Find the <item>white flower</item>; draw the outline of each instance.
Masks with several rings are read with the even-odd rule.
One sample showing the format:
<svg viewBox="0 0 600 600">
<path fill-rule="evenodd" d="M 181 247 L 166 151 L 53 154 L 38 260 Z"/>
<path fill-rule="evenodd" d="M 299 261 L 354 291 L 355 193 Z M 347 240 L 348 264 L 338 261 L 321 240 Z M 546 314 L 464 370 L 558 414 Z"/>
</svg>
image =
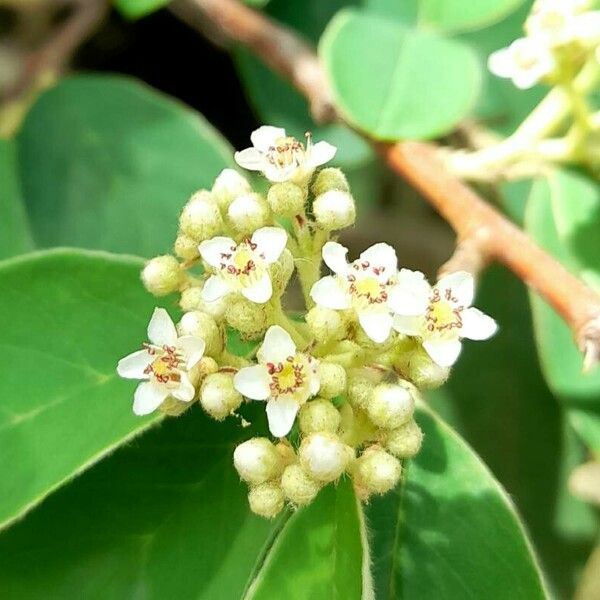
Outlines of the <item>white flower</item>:
<svg viewBox="0 0 600 600">
<path fill-rule="evenodd" d="M 271 433 L 278 438 L 288 434 L 292 427 L 300 406 L 319 392 L 320 384 L 317 372 L 318 361 L 308 355 L 298 352 L 289 334 L 282 328 L 275 325 L 267 330 L 263 343 L 257 353 L 258 365 L 243 368 L 234 376 L 234 385 L 239 392 L 248 398 L 255 400 L 267 401 L 266 412 Z"/>
<path fill-rule="evenodd" d="M 421 338 L 424 349 L 437 364 L 443 367 L 448 367 L 454 364 L 461 350 L 461 338 L 476 340 L 486 340 L 497 331 L 497 325 L 494 320 L 477 309 L 471 307 L 474 294 L 474 279 L 468 272 L 460 271 L 444 276 L 435 286 L 430 287 L 422 273 L 402 269 L 398 277 L 398 286 L 390 300 L 390 304 L 395 312 L 394 328 L 402 334 Z"/>
<path fill-rule="evenodd" d="M 389 292 L 396 282 L 397 260 L 394 248 L 384 243 L 378 243 L 361 253 L 358 259 L 349 264 L 346 258 L 347 248 L 335 242 L 327 242 L 323 248 L 322 254 L 324 261 L 335 275 L 325 277 L 315 283 L 311 291 L 311 296 L 315 303 L 326 308 L 338 310 L 354 309 L 360 324 L 369 338 L 378 343 L 384 342 L 391 332 L 393 319 L 388 304 Z"/>
<path fill-rule="evenodd" d="M 146 415 L 158 408 L 167 397 L 171 396 L 176 399 L 186 402 L 192 401 L 195 395 L 195 389 L 187 374 L 202 358 L 205 348 L 205 343 L 201 338 L 188 335 L 179 337 L 174 324 L 166 310 L 156 307 L 149 323 L 147 332 L 149 343 L 143 343 L 143 349 L 129 355 L 120 360 L 117 367 L 118 374 L 123 378 L 146 380 L 139 384 L 135 392 L 133 410 L 136 415 Z"/>
<path fill-rule="evenodd" d="M 232 238 L 219 236 L 203 242 L 199 246 L 199 251 L 204 261 L 216 270 L 216 274 L 209 277 L 202 290 L 202 297 L 205 302 L 213 302 L 232 292 L 239 292 L 250 301 L 263 304 L 272 297 L 272 284 L 268 267 L 279 259 L 287 243 L 287 234 L 284 229 L 275 227 L 265 227 L 255 231 L 251 238 L 237 244 Z"/>
<path fill-rule="evenodd" d="M 262 126 L 251 134 L 252 147 L 235 153 L 235 160 L 241 166 L 249 170 L 260 171 L 272 182 L 281 182 L 293 179 L 296 175 L 303 176 L 311 172 L 317 167 L 331 160 L 337 151 L 336 147 L 324 141 L 319 142 L 313 145 L 309 134 L 307 140 L 306 146 L 294 138 L 286 135 L 285 129 L 269 126 Z"/>
<path fill-rule="evenodd" d="M 555 70 L 556 64 L 554 57 L 551 52 L 543 43 L 533 38 L 518 38 L 509 47 L 501 49 L 491 54 L 488 60 L 488 67 L 491 72 L 499 77 L 511 79 L 516 87 L 523 89 L 531 88 L 544 77 Z"/>
</svg>

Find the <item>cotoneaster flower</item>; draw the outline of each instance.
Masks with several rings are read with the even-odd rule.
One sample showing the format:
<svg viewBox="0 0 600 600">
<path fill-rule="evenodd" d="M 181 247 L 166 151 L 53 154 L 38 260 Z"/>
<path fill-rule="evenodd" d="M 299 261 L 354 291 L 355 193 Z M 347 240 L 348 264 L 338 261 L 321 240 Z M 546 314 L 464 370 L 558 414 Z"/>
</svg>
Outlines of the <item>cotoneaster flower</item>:
<svg viewBox="0 0 600 600">
<path fill-rule="evenodd" d="M 188 373 L 202 358 L 205 348 L 205 342 L 200 338 L 189 335 L 179 337 L 174 324 L 166 310 L 156 307 L 149 323 L 147 331 L 149 342 L 143 344 L 143 349 L 130 354 L 119 361 L 117 368 L 118 374 L 124 378 L 145 380 L 137 386 L 134 396 L 133 412 L 138 415 L 145 415 L 155 411 L 168 396 L 186 402 L 193 401 L 196 389 L 190 380 Z"/>
<path fill-rule="evenodd" d="M 318 361 L 310 356 L 299 352 L 290 336 L 282 327 L 275 325 L 267 330 L 263 343 L 257 353 L 258 364 L 250 367 L 243 368 L 234 376 L 234 386 L 243 395 L 253 400 L 267 401 L 266 410 L 270 432 L 277 437 L 283 437 L 289 433 L 300 408 L 309 398 L 317 394 L 320 388 L 320 384 L 317 372 Z"/>
<path fill-rule="evenodd" d="M 265 227 L 255 231 L 251 238 L 238 243 L 228 237 L 215 237 L 200 244 L 199 251 L 204 261 L 217 272 L 208 278 L 202 290 L 202 299 L 207 302 L 213 302 L 232 292 L 239 292 L 250 301 L 261 304 L 266 302 L 272 297 L 272 283 L 268 267 L 279 259 L 287 243 L 287 234 L 284 229 L 275 227 Z"/>
<path fill-rule="evenodd" d="M 461 350 L 461 339 L 484 340 L 492 336 L 497 330 L 497 325 L 494 320 L 476 308 L 471 307 L 474 295 L 474 279 L 468 272 L 460 271 L 444 276 L 433 288 L 428 284 L 422 273 L 403 269 L 399 272 L 397 296 L 394 300 L 394 329 L 403 334 L 420 338 L 424 349 L 436 364 L 443 367 L 450 367 L 456 362 Z"/>
<path fill-rule="evenodd" d="M 298 176 L 303 177 L 310 173 L 317 167 L 324 164 L 332 159 L 337 151 L 336 147 L 324 141 L 312 144 L 311 137 L 307 134 L 306 146 L 295 138 L 286 135 L 285 129 L 271 126 L 262 126 L 251 134 L 252 147 L 235 153 L 235 160 L 243 168 L 254 171 L 260 171 L 272 182 L 282 182 L 291 180 Z"/>
<path fill-rule="evenodd" d="M 334 275 L 325 277 L 316 282 L 311 291 L 311 296 L 317 305 L 334 310 L 354 310 L 361 326 L 369 338 L 378 343 L 382 343 L 390 336 L 393 320 L 388 302 L 390 292 L 396 283 L 397 267 L 397 260 L 394 248 L 384 243 L 376 244 L 360 254 L 359 258 L 352 263 L 348 263 L 346 257 L 348 249 L 336 242 L 329 242 L 324 245 L 322 253 L 324 262 L 333 271 Z"/>
</svg>

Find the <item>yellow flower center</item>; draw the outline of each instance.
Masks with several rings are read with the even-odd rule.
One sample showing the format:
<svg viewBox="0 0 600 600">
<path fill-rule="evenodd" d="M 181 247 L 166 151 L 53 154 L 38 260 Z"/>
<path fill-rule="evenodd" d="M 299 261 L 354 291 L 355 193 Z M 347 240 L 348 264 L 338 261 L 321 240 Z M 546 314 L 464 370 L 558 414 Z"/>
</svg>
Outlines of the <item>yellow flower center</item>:
<svg viewBox="0 0 600 600">
<path fill-rule="evenodd" d="M 225 277 L 236 282 L 239 287 L 246 287 L 253 284 L 263 275 L 265 268 L 263 257 L 256 250 L 256 245 L 249 241 L 245 241 L 231 248 L 231 252 L 221 254 L 222 261 L 220 265 L 221 273 Z"/>
<path fill-rule="evenodd" d="M 357 277 L 352 274 L 347 276 L 348 284 L 348 290 L 352 298 L 352 302 L 356 310 L 374 305 L 383 304 L 387 301 L 388 297 L 387 290 L 389 283 L 382 283 L 375 277 Z"/>
<path fill-rule="evenodd" d="M 159 383 L 179 383 L 180 379 L 180 372 L 183 361 L 182 357 L 177 351 L 175 347 L 166 345 L 161 347 L 148 344 L 144 344 L 144 347 L 150 355 L 157 357 L 145 368 L 144 373 L 149 375 Z"/>
<path fill-rule="evenodd" d="M 445 297 L 442 298 L 439 290 L 435 289 L 430 299 L 429 305 L 425 314 L 425 328 L 429 333 L 446 334 L 462 328 L 462 318 L 461 313 L 465 307 L 456 305 L 457 300 L 449 289 L 445 291 Z"/>
<path fill-rule="evenodd" d="M 267 363 L 267 368 L 271 379 L 270 388 L 272 397 L 276 398 L 281 397 L 290 397 L 300 402 L 304 402 L 308 397 L 308 378 L 309 362 L 303 354 L 296 354 L 298 355 L 288 357 L 285 361 L 277 363 Z"/>
<path fill-rule="evenodd" d="M 276 167 L 283 168 L 291 166 L 299 166 L 303 163 L 305 156 L 305 150 L 304 145 L 293 137 L 283 137 L 275 140 L 275 144 L 269 148 L 266 154 L 267 160 Z"/>
</svg>

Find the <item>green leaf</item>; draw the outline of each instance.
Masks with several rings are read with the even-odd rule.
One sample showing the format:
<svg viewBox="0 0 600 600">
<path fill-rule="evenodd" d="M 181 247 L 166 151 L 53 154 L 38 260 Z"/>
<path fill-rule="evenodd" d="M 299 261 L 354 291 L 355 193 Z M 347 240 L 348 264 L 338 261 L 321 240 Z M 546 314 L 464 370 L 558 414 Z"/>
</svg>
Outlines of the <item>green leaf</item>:
<svg viewBox="0 0 600 600">
<path fill-rule="evenodd" d="M 245 430 L 233 418 L 220 424 L 209 420 L 197 406 L 180 418 L 165 420 L 162 425 L 124 447 L 52 497 L 27 518 L 0 536 L 0 588 L 5 596 L 30 600 L 52 598 L 128 600 L 133 597 L 156 598 L 232 599 L 286 598 L 301 600 L 308 598 L 360 599 L 362 552 L 357 541 L 357 507 L 347 484 L 326 488 L 311 506 L 293 513 L 286 512 L 272 522 L 254 516 L 247 507 L 247 486 L 239 480 L 231 462 L 234 445 L 263 429 L 265 407 L 253 406 L 260 418 L 248 417 L 256 425 Z"/>
<path fill-rule="evenodd" d="M 124 17 L 133 20 L 140 18 L 158 10 L 169 4 L 170 0 L 112 0 L 115 6 Z"/>
<path fill-rule="evenodd" d="M 139 282 L 140 261 L 97 253 L 61 250 L 41 253 L 4 261 L 0 267 L 0 344 L 5 360 L 0 381 L 0 488 L 0 527 L 19 517 L 66 481 L 110 452 L 117 446 L 154 423 L 158 418 L 139 418 L 132 415 L 131 404 L 133 389 L 131 383 L 118 378 L 115 371 L 116 360 L 136 349 L 144 339 L 146 325 L 153 307 L 153 301 Z"/>
<path fill-rule="evenodd" d="M 407 464 L 403 483 L 397 491 L 371 501 L 366 518 L 372 532 L 376 596 L 378 600 L 429 598 L 454 600 L 458 598 L 515 599 L 531 600 L 547 598 L 542 577 L 529 541 L 509 498 L 479 459 L 458 435 L 428 411 L 420 409 L 416 417 L 425 434 L 424 444 L 418 456 Z"/>
<path fill-rule="evenodd" d="M 408 29 L 387 19 L 354 11 L 346 10 L 338 14 L 329 25 L 320 43 L 320 55 L 330 80 L 337 105 L 345 117 L 358 128 L 379 139 L 390 140 L 405 138 L 432 138 L 448 132 L 468 113 L 474 103 L 479 89 L 480 71 L 476 56 L 466 45 L 428 32 Z"/>
<path fill-rule="evenodd" d="M 600 196 L 597 183 L 578 173 L 557 170 L 546 180 L 538 180 L 534 185 L 528 201 L 526 220 L 526 229 L 538 243 L 573 272 L 600 290 L 600 271 L 597 260 L 600 250 Z M 587 374 L 582 374 L 582 356 L 575 344 L 570 330 L 558 315 L 536 295 L 532 293 L 531 297 L 538 348 L 545 376 L 550 387 L 564 403 L 568 410 L 572 425 L 587 444 L 596 452 L 600 452 L 600 373 L 599 369 Z"/>
<path fill-rule="evenodd" d="M 210 187 L 214 178 L 222 168 L 231 165 L 232 152 L 220 136 L 198 115 L 169 99 L 130 79 L 112 76 L 78 76 L 64 81 L 41 96 L 28 115 L 18 138 L 20 175 L 35 241 L 42 247 L 65 245 L 150 256 L 170 251 L 177 229 L 177 215 L 192 192 L 202 187 Z"/>
<path fill-rule="evenodd" d="M 13 141 L 0 139 L 0 198 L 0 258 L 5 258 L 25 252 L 33 249 L 33 244 L 21 193 L 16 164 L 16 149 Z"/>
</svg>

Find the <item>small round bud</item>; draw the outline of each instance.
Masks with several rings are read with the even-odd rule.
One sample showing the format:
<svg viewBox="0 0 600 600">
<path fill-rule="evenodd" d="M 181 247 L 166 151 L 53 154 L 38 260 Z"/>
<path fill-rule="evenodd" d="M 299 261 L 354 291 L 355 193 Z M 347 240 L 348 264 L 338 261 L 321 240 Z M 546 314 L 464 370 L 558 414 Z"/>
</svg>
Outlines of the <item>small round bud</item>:
<svg viewBox="0 0 600 600">
<path fill-rule="evenodd" d="M 357 408 L 366 409 L 371 399 L 373 392 L 373 388 L 381 381 L 382 373 L 373 369 L 357 369 L 350 372 L 348 377 L 347 396 L 350 403 Z"/>
<path fill-rule="evenodd" d="M 320 362 L 318 368 L 318 374 L 320 382 L 320 386 L 319 395 L 325 398 L 330 399 L 340 395 L 346 390 L 347 380 L 346 372 L 344 368 L 337 364 L 324 362 Z"/>
<path fill-rule="evenodd" d="M 350 193 L 334 190 L 332 190 L 320 195 L 315 199 L 313 206 L 313 212 L 318 226 L 327 231 L 339 230 L 354 224 L 356 217 L 356 210 L 354 200 Z"/>
<path fill-rule="evenodd" d="M 438 366 L 421 347 L 412 351 L 401 354 L 394 364 L 395 369 L 404 377 L 412 382 L 420 389 L 434 389 L 439 387 L 447 381 L 450 373 L 450 368 Z"/>
<path fill-rule="evenodd" d="M 410 383 L 404 382 L 401 384 L 393 384 L 383 383 L 376 386 L 367 407 L 368 414 L 373 423 L 381 428 L 394 429 L 402 425 L 410 420 L 414 412 L 415 403 L 414 394 L 416 391 Z"/>
<path fill-rule="evenodd" d="M 385 437 L 385 446 L 389 452 L 399 458 L 411 458 L 417 454 L 421 446 L 423 438 L 423 432 L 414 420 L 410 420 L 409 422 L 389 432 Z"/>
<path fill-rule="evenodd" d="M 280 486 L 273 482 L 266 482 L 251 489 L 248 495 L 248 499 L 251 511 L 256 514 L 265 518 L 273 518 L 284 508 L 284 495 Z"/>
<path fill-rule="evenodd" d="M 225 312 L 225 319 L 228 325 L 237 330 L 244 340 L 252 340 L 259 339 L 266 330 L 268 322 L 268 309 L 266 304 L 257 304 L 240 296 L 238 297 L 230 297 L 228 305 Z"/>
<path fill-rule="evenodd" d="M 266 225 L 269 219 L 269 208 L 265 200 L 259 194 L 251 193 L 236 197 L 228 208 L 228 219 L 232 226 L 241 234 L 249 234 Z"/>
<path fill-rule="evenodd" d="M 185 272 L 181 268 L 176 258 L 170 255 L 166 255 L 156 257 L 147 262 L 142 272 L 141 277 L 144 285 L 149 292 L 157 296 L 163 296 L 173 292 L 177 291 L 184 282 L 186 278 Z"/>
<path fill-rule="evenodd" d="M 190 380 L 196 388 L 202 380 L 209 375 L 217 372 L 220 369 L 217 363 L 212 357 L 204 356 L 188 373 Z"/>
<path fill-rule="evenodd" d="M 317 341 L 324 343 L 343 340 L 347 335 L 347 324 L 342 312 L 318 306 L 314 306 L 306 315 L 306 320 L 311 332 Z"/>
<path fill-rule="evenodd" d="M 248 181 L 236 171 L 232 169 L 227 168 L 222 170 L 215 180 L 212 190 L 212 194 L 215 201 L 222 210 L 226 210 L 234 198 L 252 192 L 251 187 Z"/>
<path fill-rule="evenodd" d="M 182 310 L 186 312 L 194 310 L 201 310 L 202 300 L 202 287 L 198 286 L 192 286 L 183 290 L 181 293 L 179 304 Z"/>
<path fill-rule="evenodd" d="M 224 344 L 223 336 L 219 327 L 212 316 L 200 311 L 191 311 L 184 314 L 177 326 L 177 329 L 180 335 L 191 335 L 203 339 L 206 345 L 205 353 L 209 355 L 222 352 Z"/>
<path fill-rule="evenodd" d="M 282 295 L 287 286 L 295 268 L 294 258 L 291 252 L 286 247 L 277 261 L 270 266 L 270 272 L 274 296 Z"/>
<path fill-rule="evenodd" d="M 398 459 L 377 446 L 372 446 L 366 450 L 355 462 L 353 468 L 353 474 L 354 482 L 357 493 L 361 499 L 366 499 L 372 494 L 382 494 L 386 493 L 395 487 L 400 479 L 401 471 L 401 465 Z"/>
<path fill-rule="evenodd" d="M 181 232 L 198 243 L 216 236 L 222 231 L 223 223 L 219 209 L 209 191 L 202 190 L 194 194 L 185 206 L 180 217 L 180 228 Z"/>
<path fill-rule="evenodd" d="M 304 506 L 310 503 L 316 496 L 320 489 L 321 485 L 309 477 L 303 469 L 297 464 L 291 464 L 284 470 L 281 481 L 281 485 L 286 498 L 296 506 Z"/>
<path fill-rule="evenodd" d="M 174 245 L 174 253 L 180 258 L 186 261 L 191 261 L 199 257 L 198 243 L 193 239 L 183 234 L 179 234 Z"/>
<path fill-rule="evenodd" d="M 345 192 L 349 192 L 350 188 L 347 179 L 341 170 L 337 168 L 330 167 L 320 170 L 312 185 L 312 191 L 315 196 L 319 196 L 331 190 L 337 190 Z"/>
<path fill-rule="evenodd" d="M 318 481 L 325 483 L 335 480 L 342 474 L 354 456 L 354 450 L 341 442 L 337 436 L 327 433 L 312 433 L 302 441 L 299 451 L 300 463 L 302 467 L 310 477 Z"/>
<path fill-rule="evenodd" d="M 257 485 L 275 478 L 279 476 L 283 469 L 283 461 L 275 446 L 267 438 L 253 438 L 244 442 L 235 448 L 233 459 L 235 467 L 241 478 L 250 484 Z"/>
<path fill-rule="evenodd" d="M 305 434 L 323 432 L 336 433 L 340 425 L 341 419 L 340 413 L 330 401 L 318 398 L 304 404 L 299 413 L 299 423 L 301 431 Z"/>
<path fill-rule="evenodd" d="M 220 373 L 218 372 L 207 375 L 203 382 L 200 391 L 200 403 L 206 412 L 216 420 L 222 420 L 238 408 L 241 404 L 243 399 L 241 395 L 234 387 L 232 374 L 226 373 Z"/>
<path fill-rule="evenodd" d="M 291 445 L 288 440 L 282 440 L 277 443 L 275 447 L 280 455 L 282 459 L 284 465 L 286 466 L 295 462 L 297 457 L 293 447 Z"/>
<path fill-rule="evenodd" d="M 268 203 L 271 209 L 275 214 L 287 217 L 292 217 L 299 214 L 303 211 L 306 198 L 304 189 L 292 182 L 274 183 L 269 190 L 267 196 Z"/>
</svg>

